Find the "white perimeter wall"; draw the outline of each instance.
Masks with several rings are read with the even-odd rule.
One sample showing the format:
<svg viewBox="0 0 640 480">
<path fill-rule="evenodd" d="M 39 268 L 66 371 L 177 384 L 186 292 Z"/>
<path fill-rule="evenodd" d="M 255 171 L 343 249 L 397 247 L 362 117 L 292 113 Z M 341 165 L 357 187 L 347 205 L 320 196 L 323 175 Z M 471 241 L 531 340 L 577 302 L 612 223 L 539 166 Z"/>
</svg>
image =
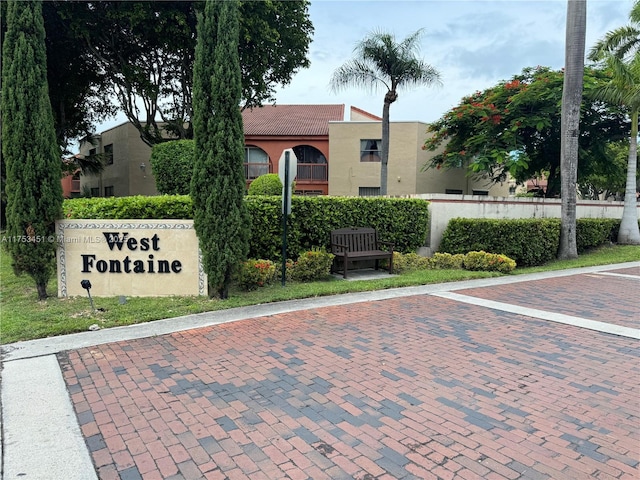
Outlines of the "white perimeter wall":
<svg viewBox="0 0 640 480">
<path fill-rule="evenodd" d="M 506 197 L 497 197 L 433 194 L 411 195 L 410 198 L 419 198 L 430 202 L 429 231 L 424 248 L 419 252 L 424 255 L 430 255 L 438 250 L 445 229 L 449 221 L 454 218 L 478 218 L 501 219 L 534 218 L 561 218 L 561 199 Z M 622 218 L 623 202 L 578 200 L 577 205 L 577 218 Z"/>
</svg>

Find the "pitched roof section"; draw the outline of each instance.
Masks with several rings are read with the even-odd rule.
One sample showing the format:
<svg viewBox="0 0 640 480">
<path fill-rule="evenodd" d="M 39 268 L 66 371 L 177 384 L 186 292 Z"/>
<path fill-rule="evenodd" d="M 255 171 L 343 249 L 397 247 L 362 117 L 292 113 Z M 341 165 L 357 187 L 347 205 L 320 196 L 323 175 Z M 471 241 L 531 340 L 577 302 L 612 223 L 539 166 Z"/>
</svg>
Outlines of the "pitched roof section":
<svg viewBox="0 0 640 480">
<path fill-rule="evenodd" d="M 312 105 L 267 105 L 251 109 L 247 109 L 242 112 L 245 135 L 286 136 L 325 136 L 329 134 L 329 121 L 344 121 L 344 104 Z"/>
<path fill-rule="evenodd" d="M 369 120 L 374 121 L 382 121 L 382 118 L 359 108 L 351 105 L 350 112 L 350 120 L 353 121 Z"/>
</svg>

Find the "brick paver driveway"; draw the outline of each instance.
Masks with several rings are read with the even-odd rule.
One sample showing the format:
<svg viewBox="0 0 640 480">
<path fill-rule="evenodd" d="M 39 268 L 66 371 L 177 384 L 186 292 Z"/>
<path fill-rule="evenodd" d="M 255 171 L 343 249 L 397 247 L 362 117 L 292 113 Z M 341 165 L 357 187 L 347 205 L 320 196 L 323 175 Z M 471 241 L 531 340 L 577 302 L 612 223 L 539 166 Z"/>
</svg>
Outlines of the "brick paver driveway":
<svg viewBox="0 0 640 480">
<path fill-rule="evenodd" d="M 637 340 L 427 295 L 422 295 L 288 313 L 133 341 L 97 346 L 58 355 L 83 433 L 101 479 L 383 479 L 518 479 L 640 478 L 640 387 L 640 346 Z M 493 299 L 638 328 L 638 269 L 625 276 L 580 276 L 461 291 L 465 295 Z"/>
</svg>

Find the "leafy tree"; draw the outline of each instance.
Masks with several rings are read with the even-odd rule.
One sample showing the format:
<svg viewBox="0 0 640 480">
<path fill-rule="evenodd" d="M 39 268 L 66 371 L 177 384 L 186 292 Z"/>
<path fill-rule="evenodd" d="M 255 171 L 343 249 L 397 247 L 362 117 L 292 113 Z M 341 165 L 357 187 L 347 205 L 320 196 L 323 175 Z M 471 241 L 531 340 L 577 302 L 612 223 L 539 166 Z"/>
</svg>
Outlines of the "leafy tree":
<svg viewBox="0 0 640 480">
<path fill-rule="evenodd" d="M 55 220 L 61 217 L 62 209 L 61 167 L 60 152 L 56 139 L 53 117 L 49 100 L 46 71 L 45 34 L 41 1 L 24 1 L 10 0 L 7 5 L 7 29 L 2 52 L 2 140 L 3 159 L 6 163 L 7 227 L 8 246 L 16 274 L 28 273 L 35 281 L 39 299 L 47 298 L 46 285 L 54 271 L 56 244 L 52 236 L 55 232 Z"/>
<path fill-rule="evenodd" d="M 609 83 L 593 92 L 595 97 L 614 104 L 621 105 L 627 109 L 631 118 L 631 126 L 629 138 L 629 154 L 627 164 L 627 171 L 623 213 L 617 241 L 624 244 L 640 244 L 640 229 L 638 225 L 637 204 L 637 152 L 638 118 L 640 106 L 640 2 L 636 2 L 630 14 L 632 25 L 620 28 L 608 33 L 603 40 L 599 41 L 590 52 L 590 59 L 598 61 L 604 61 L 613 73 L 613 77 Z"/>
<path fill-rule="evenodd" d="M 586 30 L 586 0 L 567 0 L 567 11 L 565 51 L 565 69 L 563 81 L 563 89 L 561 115 L 561 156 L 560 160 L 561 176 L 561 230 L 558 254 L 559 259 L 577 258 L 576 219 L 577 179 L 579 152 L 580 119 L 583 89 L 584 61 Z"/>
<path fill-rule="evenodd" d="M 250 231 L 249 218 L 243 198 L 245 187 L 243 163 L 244 149 L 244 139 L 242 118 L 239 106 L 242 94 L 241 73 L 238 51 L 239 29 L 239 5 L 237 0 L 207 0 L 198 24 L 198 40 L 195 53 L 194 78 L 194 130 L 196 155 L 191 186 L 191 195 L 194 206 L 194 224 L 203 256 L 204 269 L 208 276 L 209 295 L 227 299 L 229 286 L 233 272 L 247 256 Z"/>
<path fill-rule="evenodd" d="M 152 149 L 150 160 L 156 183 L 156 187 L 161 194 L 171 194 L 188 195 L 190 191 L 190 186 L 193 170 L 194 163 L 195 145 L 193 140 L 176 140 L 154 145 Z"/>
<path fill-rule="evenodd" d="M 437 121 L 431 124 L 427 130 L 433 134 L 422 147 L 437 153 L 424 168 L 467 168 L 470 174 L 485 175 L 496 183 L 504 182 L 510 176 L 521 184 L 534 177 L 546 176 L 548 180 L 547 197 L 560 195 L 561 110 L 564 72 L 542 67 L 524 69 L 522 73 L 485 90 L 476 92 L 462 99 L 459 105 L 447 112 Z M 607 144 L 625 138 L 629 128 L 627 116 L 621 108 L 591 98 L 589 92 L 610 80 L 610 76 L 601 69 L 586 66 L 584 74 L 585 97 L 581 106 L 580 159 L 578 166 L 578 182 L 598 164 L 609 162 Z"/>
<path fill-rule="evenodd" d="M 418 85 L 431 85 L 440 82 L 440 74 L 436 69 L 416 56 L 419 46 L 419 40 L 423 30 L 419 30 L 398 43 L 393 34 L 382 32 L 374 32 L 357 44 L 354 50 L 356 57 L 338 68 L 333 74 L 331 80 L 331 85 L 334 90 L 338 90 L 351 86 L 370 88 L 374 90 L 381 86 L 386 89 L 383 106 L 381 145 L 381 182 L 380 191 L 381 195 L 387 195 L 387 180 L 389 149 L 389 115 L 390 105 L 398 99 L 398 90 L 407 87 Z"/>
<path fill-rule="evenodd" d="M 588 170 L 585 170 L 578 187 L 582 198 L 595 200 L 612 198 L 616 200 L 624 200 L 625 188 L 629 151 L 629 144 L 628 139 L 622 141 L 612 142 L 607 145 L 605 157 L 611 161 L 604 162 L 591 163 Z M 636 173 L 636 183 L 638 180 L 638 175 L 640 172 Z"/>
<path fill-rule="evenodd" d="M 116 96 L 121 109 L 140 132 L 142 139 L 150 145 L 167 140 L 165 130 L 180 139 L 193 138 L 193 110 L 192 101 L 194 54 L 196 42 L 196 15 L 204 7 L 202 1 L 165 2 L 133 1 L 102 1 L 98 2 L 74 2 L 75 8 L 68 17 L 69 26 L 90 52 L 96 67 L 112 80 L 112 88 L 108 93 Z M 240 62 L 242 74 L 242 107 L 247 108 L 272 100 L 277 84 L 288 84 L 297 70 L 310 66 L 306 57 L 313 28 L 307 12 L 309 0 L 277 1 L 256 1 L 245 0 L 240 3 Z"/>
</svg>

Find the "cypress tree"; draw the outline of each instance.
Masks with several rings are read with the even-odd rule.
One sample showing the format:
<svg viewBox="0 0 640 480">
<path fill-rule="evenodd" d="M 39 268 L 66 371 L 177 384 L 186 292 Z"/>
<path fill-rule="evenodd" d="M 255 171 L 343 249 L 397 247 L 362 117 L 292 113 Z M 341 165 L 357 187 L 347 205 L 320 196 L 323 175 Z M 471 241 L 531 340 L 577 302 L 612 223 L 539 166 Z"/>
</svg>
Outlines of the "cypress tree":
<svg viewBox="0 0 640 480">
<path fill-rule="evenodd" d="M 191 184 L 191 195 L 194 206 L 194 224 L 203 258 L 204 269 L 208 276 L 209 296 L 217 295 L 221 298 L 227 298 L 229 286 L 234 269 L 245 259 L 248 252 L 249 219 L 244 202 L 245 183 L 243 166 L 244 146 L 243 126 L 240 105 L 242 89 L 238 49 L 239 35 L 239 4 L 237 0 L 207 0 L 203 12 L 198 19 L 198 29 L 194 68 L 193 98 L 195 154 L 194 169 Z"/>
<path fill-rule="evenodd" d="M 16 274 L 27 273 L 35 280 L 39 299 L 47 298 L 46 285 L 55 270 L 55 220 L 62 216 L 61 153 L 57 144 L 52 112 L 48 94 L 45 35 L 41 1 L 23 1 L 9 0 L 7 7 L 7 29 L 2 51 L 2 142 L 3 160 L 6 164 L 7 225 L 6 238 Z"/>
</svg>

